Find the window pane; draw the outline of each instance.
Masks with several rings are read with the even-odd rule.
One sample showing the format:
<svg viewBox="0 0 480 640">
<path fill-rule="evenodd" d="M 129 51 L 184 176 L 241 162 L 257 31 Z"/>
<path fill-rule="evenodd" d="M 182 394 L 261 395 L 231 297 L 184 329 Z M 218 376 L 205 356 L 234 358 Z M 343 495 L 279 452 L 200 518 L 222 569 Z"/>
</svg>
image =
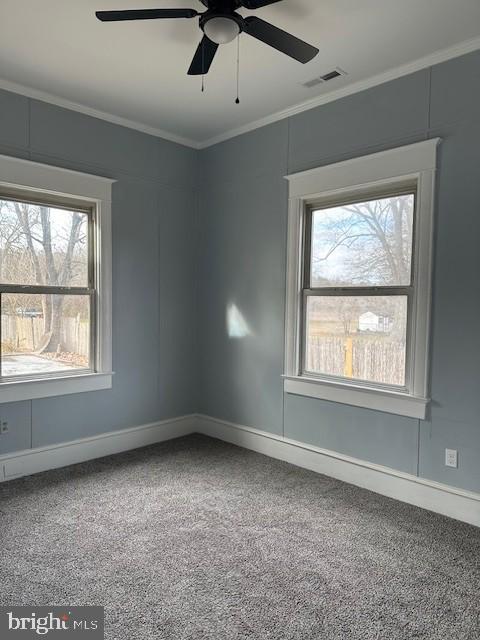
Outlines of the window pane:
<svg viewBox="0 0 480 640">
<path fill-rule="evenodd" d="M 18 202 L 0 199 L 0 282 L 6 284 L 18 284 L 87 287 L 88 283 L 88 213 L 72 211 L 22 202 Z"/>
<path fill-rule="evenodd" d="M 1 294 L 1 376 L 25 376 L 89 368 L 90 322 L 90 303 L 89 296 L 40 295 L 22 294 Z"/>
<path fill-rule="evenodd" d="M 312 216 L 311 287 L 410 285 L 411 279 L 412 236 L 415 195 L 409 194 L 356 203 L 313 211 Z"/>
<path fill-rule="evenodd" d="M 407 325 L 407 296 L 331 296 L 315 297 L 309 296 L 307 306 L 307 315 L 306 370 L 312 373 L 344 377 L 352 379 L 395 385 L 405 386 L 406 329 Z"/>
</svg>

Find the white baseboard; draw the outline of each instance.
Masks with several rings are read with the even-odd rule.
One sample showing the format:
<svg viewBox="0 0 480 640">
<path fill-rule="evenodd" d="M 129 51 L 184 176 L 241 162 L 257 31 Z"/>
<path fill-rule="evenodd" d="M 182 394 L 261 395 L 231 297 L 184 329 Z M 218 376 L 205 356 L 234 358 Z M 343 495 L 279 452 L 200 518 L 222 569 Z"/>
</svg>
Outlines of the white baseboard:
<svg viewBox="0 0 480 640">
<path fill-rule="evenodd" d="M 91 437 L 45 447 L 17 452 L 0 456 L 0 482 L 36 473 L 118 453 L 190 434 L 195 431 L 196 420 L 195 416 L 188 415 L 158 422 L 106 433 Z"/>
<path fill-rule="evenodd" d="M 248 427 L 206 416 L 193 414 L 50 446 L 17 452 L 0 456 L 0 482 L 125 451 L 195 433 L 201 433 L 346 482 L 407 503 L 412 504 L 480 527 L 480 494 L 474 493 L 425 479 L 382 466 Z"/>
<path fill-rule="evenodd" d="M 401 501 L 421 507 L 480 527 L 480 494 L 459 489 L 379 465 L 308 445 L 297 441 L 199 414 L 197 418 L 197 432 L 243 447 L 346 482 Z"/>
</svg>

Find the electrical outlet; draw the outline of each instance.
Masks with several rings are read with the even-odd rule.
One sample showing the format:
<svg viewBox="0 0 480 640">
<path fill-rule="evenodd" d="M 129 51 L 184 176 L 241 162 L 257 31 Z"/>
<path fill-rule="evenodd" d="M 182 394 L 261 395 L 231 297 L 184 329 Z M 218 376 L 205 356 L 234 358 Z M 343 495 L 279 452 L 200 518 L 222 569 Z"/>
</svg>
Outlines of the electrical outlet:
<svg viewBox="0 0 480 640">
<path fill-rule="evenodd" d="M 7 421 L 0 421 L 0 435 L 3 434 L 5 434 L 9 432 L 9 428 L 8 423 Z"/>
<path fill-rule="evenodd" d="M 457 468 L 458 466 L 458 454 L 457 450 L 450 449 L 446 449 L 445 452 L 445 465 L 449 467 Z"/>
</svg>

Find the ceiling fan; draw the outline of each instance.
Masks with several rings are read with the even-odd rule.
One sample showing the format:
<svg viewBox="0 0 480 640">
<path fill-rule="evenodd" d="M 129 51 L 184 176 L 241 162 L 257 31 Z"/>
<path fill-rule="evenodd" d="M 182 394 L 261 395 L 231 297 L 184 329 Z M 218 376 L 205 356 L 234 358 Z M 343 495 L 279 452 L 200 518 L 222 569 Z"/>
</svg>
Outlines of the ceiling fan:
<svg viewBox="0 0 480 640">
<path fill-rule="evenodd" d="M 200 16 L 199 25 L 204 34 L 202 40 L 198 46 L 188 71 L 189 75 L 205 75 L 209 70 L 219 45 L 233 41 L 242 31 L 304 64 L 308 62 L 318 54 L 318 49 L 283 30 L 255 16 L 242 17 L 236 10 L 241 7 L 253 10 L 281 1 L 282 0 L 200 0 L 207 10 L 201 13 L 193 9 L 161 9 L 97 11 L 96 16 L 100 21 L 109 22 L 131 20 L 142 20 L 172 18 L 193 18 Z"/>
</svg>

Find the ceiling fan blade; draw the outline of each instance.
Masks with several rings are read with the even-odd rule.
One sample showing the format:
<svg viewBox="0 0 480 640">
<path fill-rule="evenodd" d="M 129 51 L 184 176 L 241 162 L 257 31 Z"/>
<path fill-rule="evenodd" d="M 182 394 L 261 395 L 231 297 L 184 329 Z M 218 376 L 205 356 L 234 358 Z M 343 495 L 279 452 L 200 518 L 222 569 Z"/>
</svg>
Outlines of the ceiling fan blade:
<svg viewBox="0 0 480 640">
<path fill-rule="evenodd" d="M 307 43 L 263 20 L 255 16 L 251 16 L 244 19 L 244 31 L 257 39 L 304 64 L 313 59 L 320 50 Z"/>
<path fill-rule="evenodd" d="M 188 75 L 202 75 L 208 73 L 210 67 L 219 45 L 211 41 L 207 36 L 204 36 L 198 46 L 193 58 L 192 62 L 188 71 Z"/>
<path fill-rule="evenodd" d="M 108 22 L 113 21 L 138 20 L 142 20 L 166 18 L 192 18 L 199 15 L 197 11 L 192 9 L 146 9 L 144 10 L 130 10 L 108 11 L 97 11 L 96 16 L 99 20 Z"/>
<path fill-rule="evenodd" d="M 276 3 L 283 0 L 242 0 L 242 5 L 246 8 L 252 10 L 254 10 L 271 4 Z"/>
</svg>

